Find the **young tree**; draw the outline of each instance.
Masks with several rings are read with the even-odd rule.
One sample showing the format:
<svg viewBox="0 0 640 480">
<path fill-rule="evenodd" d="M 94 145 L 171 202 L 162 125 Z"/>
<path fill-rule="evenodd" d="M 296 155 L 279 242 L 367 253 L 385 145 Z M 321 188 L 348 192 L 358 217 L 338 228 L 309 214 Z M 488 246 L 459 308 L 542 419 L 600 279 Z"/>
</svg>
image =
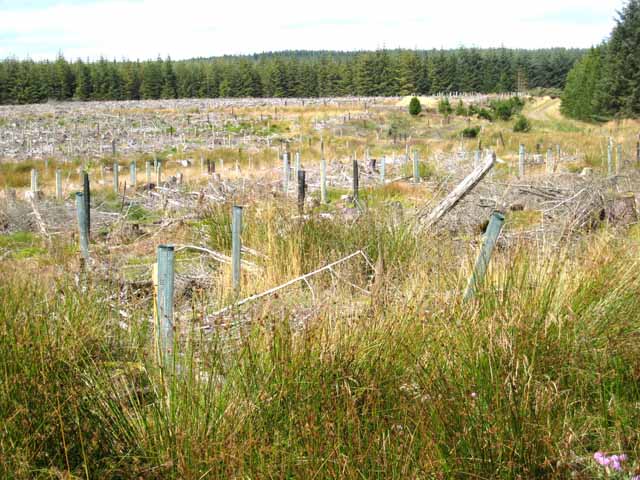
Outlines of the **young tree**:
<svg viewBox="0 0 640 480">
<path fill-rule="evenodd" d="M 461 99 L 459 101 L 456 108 L 455 113 L 458 116 L 468 116 L 468 110 L 464 105 L 464 104 Z"/>
<path fill-rule="evenodd" d="M 416 97 L 412 97 L 409 104 L 409 112 L 412 116 L 416 116 L 420 114 L 422 110 L 422 107 L 420 102 L 418 98 Z"/>
<path fill-rule="evenodd" d="M 453 110 L 449 100 L 448 97 L 443 97 L 443 99 L 439 101 L 438 108 L 438 112 L 443 115 L 447 117 L 453 112 Z"/>
<path fill-rule="evenodd" d="M 531 129 L 531 125 L 528 119 L 523 115 L 519 115 L 516 120 L 514 124 L 513 131 L 516 132 L 529 132 Z"/>
</svg>

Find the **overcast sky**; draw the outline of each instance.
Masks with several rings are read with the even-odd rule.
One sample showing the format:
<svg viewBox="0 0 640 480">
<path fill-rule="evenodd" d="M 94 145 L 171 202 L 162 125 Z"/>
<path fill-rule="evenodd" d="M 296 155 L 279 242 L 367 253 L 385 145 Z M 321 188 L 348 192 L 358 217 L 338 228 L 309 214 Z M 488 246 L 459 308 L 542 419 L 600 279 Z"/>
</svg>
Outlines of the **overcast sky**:
<svg viewBox="0 0 640 480">
<path fill-rule="evenodd" d="M 403 0 L 381 1 L 326 0 L 315 2 L 300 0 L 134 0 L 0 0 L 0 57 L 54 58 L 61 50 L 68 59 L 105 57 L 110 58 L 144 59 L 170 55 L 174 59 L 231 54 L 299 49 L 368 50 L 379 48 L 453 48 L 461 46 L 531 48 L 554 47 L 588 47 L 598 43 L 610 33 L 617 11 L 623 6 L 623 0 L 469 0 L 417 1 Z"/>
</svg>

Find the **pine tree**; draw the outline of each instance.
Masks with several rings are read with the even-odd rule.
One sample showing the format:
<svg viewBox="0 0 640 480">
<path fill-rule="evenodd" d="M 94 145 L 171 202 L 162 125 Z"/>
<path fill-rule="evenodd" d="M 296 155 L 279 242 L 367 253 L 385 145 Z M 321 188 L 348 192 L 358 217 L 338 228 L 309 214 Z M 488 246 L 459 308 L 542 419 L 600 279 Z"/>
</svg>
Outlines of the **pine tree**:
<svg viewBox="0 0 640 480">
<path fill-rule="evenodd" d="M 412 116 L 416 116 L 420 114 L 422 110 L 422 107 L 420 102 L 418 98 L 416 97 L 412 97 L 409 104 L 409 112 Z"/>
<path fill-rule="evenodd" d="M 164 63 L 163 74 L 163 80 L 161 92 L 161 97 L 167 99 L 172 99 L 177 97 L 177 82 L 172 62 L 170 57 L 168 57 Z"/>
<path fill-rule="evenodd" d="M 135 100 L 139 100 L 141 97 L 141 85 L 142 81 L 141 76 L 141 67 L 139 62 L 130 62 L 125 65 L 123 76 L 123 95 L 126 99 Z"/>
<path fill-rule="evenodd" d="M 53 97 L 57 100 L 62 101 L 71 99 L 75 90 L 75 78 L 70 66 L 62 54 L 59 54 L 54 66 Z"/>
<path fill-rule="evenodd" d="M 427 95 L 431 93 L 431 87 L 429 73 L 429 62 L 426 53 L 419 61 L 417 79 L 416 81 L 417 93 L 424 95 Z"/>
<path fill-rule="evenodd" d="M 116 62 L 103 59 L 90 63 L 80 62 L 68 63 L 61 54 L 57 60 L 36 62 L 8 59 L 0 62 L 0 103 L 37 102 L 52 98 L 63 100 L 71 98 L 104 100 L 191 97 L 215 97 L 222 93 L 237 96 L 311 96 L 427 94 L 440 92 L 463 91 L 490 92 L 512 90 L 525 73 L 529 87 L 564 86 L 566 74 L 584 52 L 579 50 L 552 49 L 531 51 L 459 49 L 446 51 L 379 50 L 374 52 L 311 52 L 299 51 L 189 60 L 174 62 L 170 59 L 140 62 Z M 596 92 L 599 104 L 611 109 L 619 95 L 610 96 L 612 77 L 603 75 Z M 619 84 L 626 87 L 637 84 L 633 71 L 630 79 Z M 627 96 L 629 106 L 638 103 L 637 94 Z M 603 71 L 613 70 L 608 66 Z"/>
<path fill-rule="evenodd" d="M 440 101 L 438 105 L 438 112 L 446 117 L 448 117 L 453 111 L 453 110 L 448 97 L 443 97 Z"/>
<path fill-rule="evenodd" d="M 78 59 L 76 66 L 76 82 L 75 97 L 83 101 L 89 100 L 92 98 L 93 88 L 90 69 L 85 63 Z"/>
<path fill-rule="evenodd" d="M 447 60 L 443 51 L 440 51 L 429 56 L 429 76 L 431 87 L 431 92 L 436 94 L 448 92 L 450 87 L 448 76 Z"/>
<path fill-rule="evenodd" d="M 143 67 L 143 75 L 141 85 L 141 95 L 143 99 L 156 99 L 160 98 L 163 86 L 163 76 L 162 59 L 159 58 L 155 61 L 146 62 Z"/>
<path fill-rule="evenodd" d="M 375 96 L 378 91 L 376 65 L 375 57 L 370 53 L 365 53 L 358 56 L 355 63 L 354 81 L 355 85 L 355 92 L 357 95 L 368 96 Z"/>
<path fill-rule="evenodd" d="M 420 68 L 419 58 L 415 52 L 402 52 L 398 60 L 398 94 L 402 96 L 406 96 L 417 92 L 418 75 Z"/>
<path fill-rule="evenodd" d="M 598 96 L 596 91 L 598 87 L 603 58 L 603 47 L 593 49 L 582 59 L 578 62 L 568 75 L 564 91 L 563 90 L 561 109 L 562 113 L 573 118 L 590 121 L 595 119 L 601 114 L 601 109 L 598 104 Z"/>
<path fill-rule="evenodd" d="M 610 39 L 608 48 L 605 71 L 605 81 L 603 85 L 603 106 L 606 112 L 613 115 L 619 114 L 623 116 L 632 117 L 640 115 L 640 0 L 630 0 L 620 14 Z"/>
</svg>

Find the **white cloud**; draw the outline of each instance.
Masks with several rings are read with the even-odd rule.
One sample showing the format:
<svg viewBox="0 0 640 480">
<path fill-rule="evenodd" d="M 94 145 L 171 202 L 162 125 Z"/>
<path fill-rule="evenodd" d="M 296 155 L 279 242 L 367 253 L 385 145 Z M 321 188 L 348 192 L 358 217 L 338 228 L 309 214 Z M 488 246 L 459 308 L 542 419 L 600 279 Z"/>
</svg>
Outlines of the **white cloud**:
<svg viewBox="0 0 640 480">
<path fill-rule="evenodd" d="M 141 0 L 137 1 L 105 0 L 80 4 L 62 1 L 42 8 L 16 9 L 0 3 L 0 57 L 15 55 L 19 57 L 53 58 L 61 49 L 67 58 L 105 56 L 109 58 L 152 58 L 158 55 L 182 58 L 291 49 L 374 49 L 379 47 L 430 48 L 466 46 L 501 46 L 524 48 L 562 46 L 586 47 L 601 41 L 611 30 L 616 9 L 620 8 L 622 0 L 541 0 L 521 6 L 512 0 L 460 1 L 430 3 L 411 0 L 397 0 L 393 2 L 329 0 L 314 4 L 291 0 L 216 2 L 193 0 Z"/>
</svg>

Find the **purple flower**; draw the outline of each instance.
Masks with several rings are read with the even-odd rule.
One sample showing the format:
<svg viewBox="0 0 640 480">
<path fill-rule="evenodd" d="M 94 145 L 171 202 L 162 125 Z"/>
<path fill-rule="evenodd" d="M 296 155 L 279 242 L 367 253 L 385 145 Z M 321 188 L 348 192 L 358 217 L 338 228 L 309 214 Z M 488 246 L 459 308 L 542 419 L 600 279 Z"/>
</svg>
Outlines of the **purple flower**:
<svg viewBox="0 0 640 480">
<path fill-rule="evenodd" d="M 628 460 L 627 454 L 623 454 L 607 456 L 603 451 L 597 451 L 593 456 L 594 460 L 600 465 L 604 467 L 608 467 L 615 471 L 622 471 L 622 463 Z M 636 480 L 640 480 L 640 475 L 639 478 Z"/>
<path fill-rule="evenodd" d="M 602 466 L 608 466 L 609 462 L 609 458 L 601 451 L 597 451 L 593 456 L 594 460 L 599 464 Z"/>
</svg>

